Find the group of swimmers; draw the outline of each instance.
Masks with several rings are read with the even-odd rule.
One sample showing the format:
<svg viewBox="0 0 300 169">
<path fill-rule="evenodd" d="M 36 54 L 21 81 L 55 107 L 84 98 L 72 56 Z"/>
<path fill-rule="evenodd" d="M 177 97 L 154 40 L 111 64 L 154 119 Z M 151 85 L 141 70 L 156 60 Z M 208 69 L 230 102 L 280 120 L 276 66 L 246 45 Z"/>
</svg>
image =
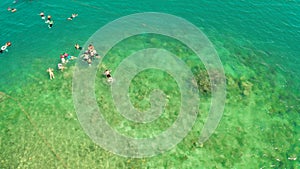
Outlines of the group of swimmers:
<svg viewBox="0 0 300 169">
<path fill-rule="evenodd" d="M 67 53 L 64 53 L 60 55 L 60 60 L 61 60 L 60 64 L 59 62 L 57 66 L 58 70 L 62 71 L 63 72 L 65 68 L 67 67 L 63 66 L 71 60 L 77 59 L 76 58 L 76 57 L 71 55 Z M 49 68 L 46 70 L 49 74 L 50 80 L 54 79 L 55 78 L 54 73 L 54 69 L 50 68 Z M 81 48 L 78 44 L 75 45 L 77 45 Z"/>
<path fill-rule="evenodd" d="M 83 60 L 84 61 L 86 61 L 90 67 L 92 63 L 92 61 L 96 58 L 100 58 L 100 57 L 92 44 L 91 43 L 88 47 L 88 48 L 83 54 L 81 57 Z M 77 44 L 76 43 L 75 48 L 78 49 L 81 49 L 79 48 L 78 48 Z"/>
<path fill-rule="evenodd" d="M 73 56 L 72 56 L 67 53 L 64 53 L 60 55 L 61 63 L 58 63 L 58 70 L 64 71 L 62 70 L 66 69 L 66 67 L 62 65 L 67 63 L 71 60 L 73 60 L 77 58 Z"/>
<path fill-rule="evenodd" d="M 82 59 L 84 59 L 82 60 L 87 62 L 90 67 L 92 63 L 93 62 L 91 61 L 95 59 L 96 58 L 100 58 L 100 56 L 95 49 L 95 47 L 91 44 L 89 44 L 88 48 L 83 54 L 81 57 Z M 111 75 L 111 70 L 106 69 L 103 74 L 106 76 L 108 82 L 112 82 L 113 80 L 113 79 Z M 77 44 L 75 44 L 75 49 L 79 50 L 83 49 Z"/>
<path fill-rule="evenodd" d="M 49 25 L 47 26 L 50 28 L 52 28 L 52 27 L 54 23 L 54 21 L 50 18 L 52 18 L 50 14 L 49 16 L 48 14 L 47 18 L 48 19 L 44 22 Z M 41 19 L 45 20 L 46 19 L 45 16 L 44 12 L 42 12 L 38 15 L 40 15 Z"/>
<path fill-rule="evenodd" d="M 55 21 L 51 20 L 51 16 L 49 15 L 48 14 L 47 20 L 44 22 L 47 23 L 49 28 L 53 28 L 52 27 L 54 23 L 54 22 Z M 8 7 L 7 10 L 13 13 L 17 11 L 17 9 L 15 8 Z M 41 19 L 45 20 L 45 16 L 44 12 L 42 12 L 38 15 L 40 15 Z M 75 17 L 79 14 L 76 15 L 72 14 L 72 17 L 74 15 Z M 15 4 L 17 1 L 14 1 Z"/>
<path fill-rule="evenodd" d="M 100 57 L 92 44 L 91 43 L 88 47 L 88 49 L 84 52 L 82 56 L 81 55 L 82 60 L 87 62 L 90 67 L 92 63 L 92 60 L 96 58 L 100 58 Z M 60 57 L 61 63 L 58 63 L 58 70 L 62 71 L 67 68 L 63 65 L 65 64 L 72 60 L 76 59 L 76 57 L 72 56 L 67 53 L 64 53 L 60 55 Z M 113 80 L 112 76 L 111 75 L 111 70 L 106 69 L 103 74 L 106 76 L 108 82 L 112 82 Z M 54 74 L 54 70 L 55 69 L 49 68 L 46 70 L 49 74 L 50 80 L 54 79 L 55 78 Z M 74 46 L 76 50 L 80 50 L 84 49 L 78 44 L 74 44 L 76 45 Z"/>
<path fill-rule="evenodd" d="M 51 15 L 48 15 L 47 18 L 48 19 L 44 22 L 49 25 L 47 26 L 50 28 L 52 28 L 52 27 L 54 23 L 55 22 L 51 19 Z M 72 20 L 79 15 L 77 14 L 73 14 L 68 18 L 66 19 L 68 20 Z M 41 19 L 45 20 L 46 19 L 45 16 L 44 12 L 42 12 L 38 15 L 40 15 Z"/>
<path fill-rule="evenodd" d="M 72 56 L 67 53 L 64 53 L 60 55 L 61 63 L 63 64 L 67 63 L 71 60 L 73 60 L 77 58 L 73 56 Z"/>
<path fill-rule="evenodd" d="M 83 60 L 87 62 L 90 67 L 92 63 L 92 61 L 96 58 L 100 58 L 100 57 L 92 44 L 91 43 L 88 47 L 88 48 L 83 54 L 81 57 Z M 63 65 L 65 64 L 70 60 L 77 58 L 66 53 L 64 53 L 60 55 L 60 57 L 61 63 L 58 63 L 58 70 L 62 71 L 67 68 Z M 39 14 L 42 20 L 45 20 L 46 25 L 47 23 L 49 28 L 52 28 L 54 22 L 52 19 L 51 15 L 48 15 L 46 19 L 44 12 L 42 12 Z M 104 71 L 104 74 L 107 78 L 108 82 L 112 82 L 113 80 L 111 74 L 111 70 L 108 70 L 108 69 Z M 55 78 L 54 73 L 54 69 L 50 68 L 48 68 L 47 71 L 49 74 L 51 80 Z M 1 47 L 0 53 L 3 53 L 3 51 L 7 51 L 7 47 L 11 46 L 11 44 L 12 43 L 8 42 L 6 44 Z M 74 13 L 69 17 L 66 19 L 70 21 L 72 20 L 79 15 Z M 79 44 L 75 44 L 75 49 L 80 50 L 82 50 L 82 47 L 79 46 Z M 8 11 L 15 12 L 17 11 L 17 9 L 8 7 Z"/>
</svg>

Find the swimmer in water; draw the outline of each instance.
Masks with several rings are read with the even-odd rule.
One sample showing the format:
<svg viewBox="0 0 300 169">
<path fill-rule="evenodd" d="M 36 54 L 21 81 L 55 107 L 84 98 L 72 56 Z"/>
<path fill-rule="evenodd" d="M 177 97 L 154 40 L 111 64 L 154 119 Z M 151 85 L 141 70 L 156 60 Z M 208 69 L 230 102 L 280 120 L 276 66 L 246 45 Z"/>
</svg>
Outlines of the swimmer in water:
<svg viewBox="0 0 300 169">
<path fill-rule="evenodd" d="M 1 47 L 0 52 L 1 53 L 3 53 L 3 51 L 8 51 L 7 48 L 7 47 L 11 46 L 11 42 L 7 42 L 6 44 Z"/>
<path fill-rule="evenodd" d="M 91 51 L 95 50 L 93 45 L 91 43 L 88 47 L 88 50 Z"/>
<path fill-rule="evenodd" d="M 104 74 L 107 78 L 108 83 L 109 82 L 112 82 L 113 80 L 113 79 L 110 73 L 111 73 L 111 71 L 106 69 L 104 72 Z"/>
<path fill-rule="evenodd" d="M 62 54 L 61 56 L 60 54 L 61 63 L 64 63 L 62 64 L 66 63 L 64 54 Z"/>
<path fill-rule="evenodd" d="M 66 63 L 71 59 L 71 55 L 67 54 L 69 53 L 65 53 L 63 54 L 65 61 L 66 59 Z"/>
<path fill-rule="evenodd" d="M 62 65 L 64 64 L 58 63 L 58 69 L 62 71 L 65 69 L 67 68 Z"/>
<path fill-rule="evenodd" d="M 82 47 L 79 46 L 79 44 L 75 44 L 75 49 L 78 50 L 82 50 Z"/>
<path fill-rule="evenodd" d="M 85 53 L 81 56 L 83 60 L 83 61 L 87 61 L 89 59 L 89 55 Z"/>
<path fill-rule="evenodd" d="M 95 50 L 89 52 L 91 58 L 93 59 L 96 53 Z"/>
<path fill-rule="evenodd" d="M 51 16 L 49 14 L 47 17 L 47 21 L 44 22 L 46 23 L 50 23 L 51 19 Z"/>
<path fill-rule="evenodd" d="M 48 67 L 47 71 L 49 74 L 50 80 L 54 79 L 55 78 L 54 75 L 53 71 L 55 71 L 53 69 L 49 68 Z"/>
<path fill-rule="evenodd" d="M 72 14 L 71 17 L 67 18 L 69 20 L 74 20 L 72 19 L 78 16 L 78 14 L 77 14 Z"/>
<path fill-rule="evenodd" d="M 54 22 L 55 21 L 51 20 L 50 19 L 48 27 L 51 28 L 52 28 Z"/>
<path fill-rule="evenodd" d="M 73 60 L 77 58 L 75 57 L 70 55 L 66 53 L 65 52 L 64 56 L 66 60 L 67 63 L 69 60 Z"/>
<path fill-rule="evenodd" d="M 41 19 L 45 20 L 45 16 L 43 12 L 42 12 L 38 15 L 40 15 Z"/>
<path fill-rule="evenodd" d="M 97 52 L 92 44 L 91 43 L 88 47 L 88 50 L 87 51 L 91 58 L 94 59 L 95 56 L 98 56 Z"/>
<path fill-rule="evenodd" d="M 15 8 L 11 8 L 9 6 L 7 10 L 12 12 L 12 13 L 17 11 L 17 9 Z"/>
</svg>

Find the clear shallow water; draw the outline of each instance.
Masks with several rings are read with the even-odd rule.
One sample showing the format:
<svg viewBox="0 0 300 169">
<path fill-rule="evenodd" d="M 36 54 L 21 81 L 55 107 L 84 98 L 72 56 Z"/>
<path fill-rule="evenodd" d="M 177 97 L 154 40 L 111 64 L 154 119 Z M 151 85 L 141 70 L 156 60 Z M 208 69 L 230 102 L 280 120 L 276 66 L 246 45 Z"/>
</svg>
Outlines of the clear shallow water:
<svg viewBox="0 0 300 169">
<path fill-rule="evenodd" d="M 3 94 L 0 100 L 1 124 L 1 168 L 39 168 L 47 165 L 53 168 L 62 168 L 66 166 L 70 168 L 90 167 L 111 168 L 176 168 L 180 167 L 187 168 L 246 168 L 272 167 L 279 168 L 299 168 L 299 112 L 300 90 L 299 68 L 300 14 L 300 1 L 268 1 L 262 2 L 253 0 L 245 2 L 202 1 L 198 2 L 190 1 L 140 1 L 136 2 L 110 1 L 21 1 L 15 4 L 10 1 L 4 1 L 0 2 L 1 12 L 1 45 L 8 41 L 12 42 L 9 52 L 0 55 L 0 91 L 5 93 L 19 100 L 15 101 Z M 202 146 L 192 144 L 199 134 L 200 128 L 195 127 L 189 136 L 173 150 L 167 153 L 156 157 L 145 159 L 129 159 L 110 154 L 94 144 L 84 133 L 77 120 L 72 101 L 72 69 L 70 64 L 69 70 L 63 73 L 56 72 L 56 81 L 49 81 L 46 71 L 48 67 L 55 67 L 59 60 L 59 53 L 68 52 L 74 55 L 79 53 L 72 48 L 75 43 L 83 44 L 94 32 L 107 23 L 122 16 L 146 11 L 163 12 L 173 14 L 184 18 L 196 25 L 205 33 L 215 46 L 224 66 L 227 79 L 227 102 L 222 120 L 216 132 L 208 142 Z M 51 15 L 55 23 L 52 29 L 48 29 L 38 15 L 42 11 Z M 6 10 L 9 5 L 18 9 L 17 13 L 11 13 Z M 78 17 L 71 21 L 66 20 L 73 13 L 79 13 Z M 201 126 L 203 119 L 199 118 L 197 125 Z M 297 157 L 297 161 L 289 160 L 288 157 Z M 121 130 L 127 130 L 121 126 Z"/>
</svg>

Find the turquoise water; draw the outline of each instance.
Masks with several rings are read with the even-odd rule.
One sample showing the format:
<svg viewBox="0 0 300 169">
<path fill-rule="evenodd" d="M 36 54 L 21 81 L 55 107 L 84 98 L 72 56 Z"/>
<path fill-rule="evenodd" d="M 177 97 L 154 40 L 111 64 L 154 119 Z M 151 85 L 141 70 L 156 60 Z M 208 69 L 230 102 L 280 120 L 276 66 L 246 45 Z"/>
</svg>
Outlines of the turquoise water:
<svg viewBox="0 0 300 169">
<path fill-rule="evenodd" d="M 0 3 L 1 36 L 0 41 L 1 46 L 9 40 L 12 44 L 8 51 L 0 55 L 0 90 L 2 94 L 0 98 L 1 146 L 0 168 L 43 168 L 47 166 L 53 168 L 192 168 L 299 168 L 300 136 L 299 106 L 300 98 L 300 45 L 300 1 L 260 1 L 254 0 L 229 2 L 218 0 L 184 1 L 180 0 L 164 1 L 83 1 L 75 0 L 53 1 L 20 0 L 14 4 L 9 0 L 5 0 Z M 83 45 L 94 32 L 109 22 L 124 16 L 139 12 L 162 12 L 172 14 L 183 18 L 191 22 L 204 32 L 214 45 L 223 64 L 227 80 L 227 97 L 224 114 L 218 129 L 209 141 L 203 145 L 194 146 L 193 143 L 200 131 L 196 126 L 186 140 L 171 151 L 156 157 L 141 159 L 129 159 L 112 154 L 95 145 L 84 133 L 76 118 L 76 113 L 72 104 L 72 63 L 68 65 L 68 69 L 65 73 L 55 72 L 57 78 L 53 81 L 49 81 L 46 69 L 50 67 L 55 68 L 59 60 L 59 55 L 65 51 L 76 56 L 80 53 L 73 48 L 75 42 Z M 39 15 L 41 11 L 51 15 L 54 21 L 53 29 L 49 29 Z M 71 21 L 65 20 L 73 13 L 79 13 L 78 17 Z M 13 13 L 6 10 L 8 6 L 17 8 L 17 12 Z M 119 127 L 126 132 L 127 128 Z M 292 160 L 287 158 L 297 158 Z"/>
<path fill-rule="evenodd" d="M 53 64 L 57 62 L 57 55 L 63 51 L 74 52 L 72 47 L 75 42 L 84 43 L 86 39 L 102 26 L 109 22 L 122 16 L 138 12 L 154 11 L 170 13 L 184 18 L 196 25 L 210 37 L 214 38 L 213 34 L 217 34 L 226 42 L 225 37 L 229 39 L 234 39 L 239 46 L 249 42 L 258 50 L 266 51 L 268 56 L 261 58 L 263 61 L 269 63 L 282 70 L 290 76 L 297 78 L 297 65 L 299 62 L 299 35 L 299 2 L 295 1 L 277 2 L 251 2 L 228 3 L 216 1 L 212 2 L 207 1 L 195 2 L 182 2 L 178 1 L 166 2 L 153 1 L 149 2 L 143 1 L 134 3 L 111 1 L 92 2 L 72 1 L 47 2 L 39 1 L 20 1 L 14 5 L 9 1 L 1 2 L 2 12 L 1 19 L 3 22 L 1 28 L 2 32 L 1 41 L 2 45 L 7 41 L 13 42 L 13 47 L 8 54 L 1 56 L 2 59 L 1 64 L 6 65 L 2 72 L 1 84 L 5 84 L 2 90 L 6 90 L 7 86 L 14 86 L 13 81 L 22 81 L 27 78 L 29 72 L 41 72 L 41 68 Z M 40 10 L 47 14 L 51 14 L 55 22 L 55 29 L 49 30 L 39 17 Z M 80 13 L 80 17 L 72 22 L 65 20 L 72 13 Z M 13 13 L 5 11 L 8 6 L 16 7 L 19 12 Z M 231 59 L 220 56 L 224 62 Z M 32 38 L 33 33 L 38 38 Z M 15 80 L 6 80 L 13 77 Z M 9 55 L 14 55 L 17 57 L 9 57 Z M 275 54 L 280 57 L 271 56 Z M 26 10 L 30 7 L 30 11 Z"/>
</svg>

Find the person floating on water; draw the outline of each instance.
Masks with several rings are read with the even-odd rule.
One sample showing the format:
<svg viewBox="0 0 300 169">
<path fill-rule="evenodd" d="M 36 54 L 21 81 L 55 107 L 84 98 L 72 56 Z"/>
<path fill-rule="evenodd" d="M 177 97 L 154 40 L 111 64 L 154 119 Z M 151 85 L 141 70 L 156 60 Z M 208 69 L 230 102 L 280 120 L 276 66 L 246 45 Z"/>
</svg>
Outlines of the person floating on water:
<svg viewBox="0 0 300 169">
<path fill-rule="evenodd" d="M 52 28 L 54 21 L 52 20 L 50 20 L 48 27 L 51 28 Z"/>
<path fill-rule="evenodd" d="M 45 20 L 45 16 L 44 12 L 42 12 L 38 15 L 40 15 L 41 19 Z"/>
<path fill-rule="evenodd" d="M 48 19 L 44 22 L 47 23 L 49 24 L 51 20 L 51 15 L 48 15 L 47 18 Z"/>
<path fill-rule="evenodd" d="M 96 58 L 100 58 L 99 54 L 97 52 L 92 44 L 90 44 L 87 51 L 91 58 L 92 59 L 94 59 L 96 56 Z"/>
<path fill-rule="evenodd" d="M 67 53 L 65 53 L 63 54 L 66 61 L 67 63 L 70 59 L 71 57 L 72 56 Z"/>
<path fill-rule="evenodd" d="M 89 44 L 88 49 L 89 52 L 95 50 L 94 46 L 91 44 Z"/>
<path fill-rule="evenodd" d="M 67 53 L 63 53 L 63 57 L 64 57 L 66 63 L 71 60 L 73 60 L 77 58 L 73 56 L 71 56 L 71 55 Z"/>
<path fill-rule="evenodd" d="M 65 69 L 67 68 L 62 65 L 64 64 L 58 63 L 58 69 L 62 71 Z"/>
<path fill-rule="evenodd" d="M 81 57 L 83 58 L 83 61 L 87 61 L 89 58 L 89 57 L 88 53 L 84 53 Z"/>
<path fill-rule="evenodd" d="M 11 46 L 11 42 L 7 42 L 6 44 L 1 47 L 0 53 L 3 53 L 4 51 L 8 52 L 7 47 Z"/>
<path fill-rule="evenodd" d="M 78 14 L 77 14 L 73 14 L 68 18 L 66 19 L 70 20 L 74 20 L 72 19 L 78 16 Z"/>
<path fill-rule="evenodd" d="M 54 79 L 55 77 L 53 71 L 55 71 L 51 68 L 48 68 L 47 71 L 49 74 L 50 80 Z"/>
<path fill-rule="evenodd" d="M 78 50 L 82 50 L 82 47 L 78 46 L 80 45 L 76 43 L 75 45 L 75 49 Z"/>
<path fill-rule="evenodd" d="M 91 43 L 88 47 L 88 51 L 87 51 L 91 58 L 92 59 L 94 59 L 95 56 L 98 56 L 97 52 L 92 44 Z"/>
<path fill-rule="evenodd" d="M 66 62 L 64 54 L 62 54 L 60 55 L 61 63 L 65 64 L 64 63 Z"/>
<path fill-rule="evenodd" d="M 11 8 L 9 6 L 7 10 L 12 12 L 12 13 L 17 11 L 17 9 L 15 8 Z"/>
<path fill-rule="evenodd" d="M 110 73 L 111 73 L 111 71 L 107 69 L 104 71 L 104 75 L 108 78 L 107 79 L 108 82 L 112 82 L 113 80 L 113 79 Z"/>
</svg>

